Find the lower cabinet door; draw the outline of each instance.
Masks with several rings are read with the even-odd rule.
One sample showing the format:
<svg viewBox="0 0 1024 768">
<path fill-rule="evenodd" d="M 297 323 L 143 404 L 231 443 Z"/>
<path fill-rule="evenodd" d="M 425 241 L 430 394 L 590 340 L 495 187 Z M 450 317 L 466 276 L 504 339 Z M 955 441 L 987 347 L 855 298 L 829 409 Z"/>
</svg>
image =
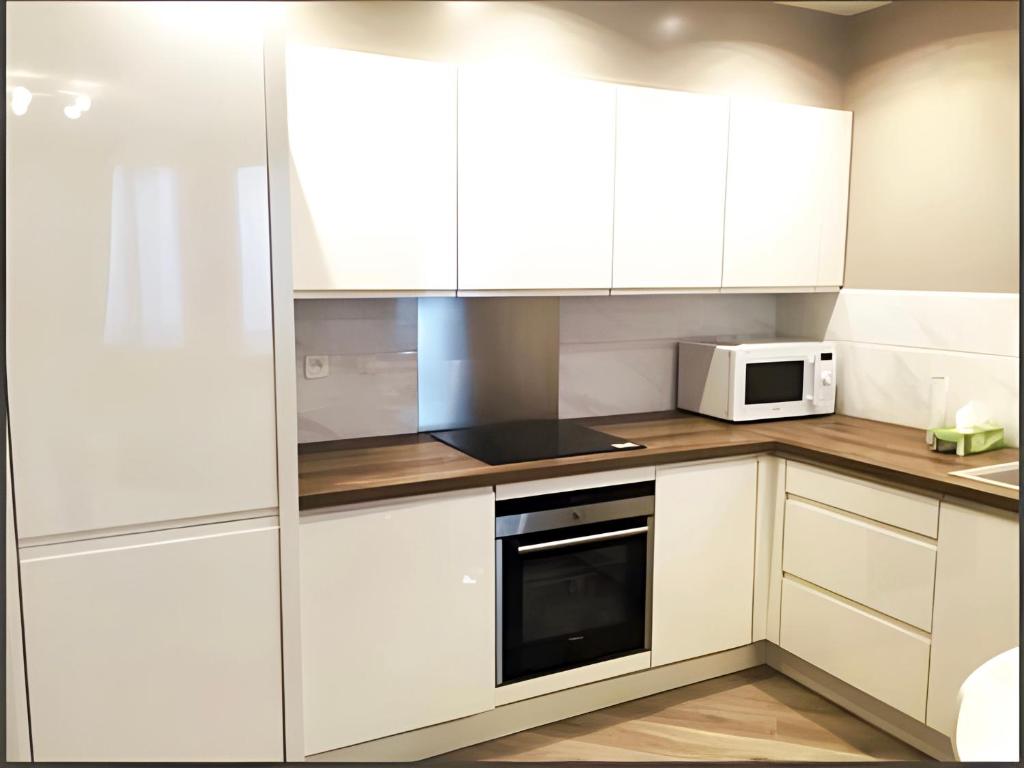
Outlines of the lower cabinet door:
<svg viewBox="0 0 1024 768">
<path fill-rule="evenodd" d="M 953 736 L 958 707 L 957 694 L 968 676 L 986 661 L 1003 652 L 1019 645 L 1019 518 L 1017 514 L 993 510 L 983 511 L 944 501 L 941 505 L 931 659 L 928 690 L 927 725 L 948 735 Z"/>
<path fill-rule="evenodd" d="M 657 469 L 652 616 L 652 666 L 667 664 L 751 643 L 757 468 L 755 457 L 735 461 Z"/>
<path fill-rule="evenodd" d="M 279 761 L 283 759 L 278 547 L 277 519 L 216 524 L 31 548 L 20 551 L 32 739 L 36 761 L 203 761 Z"/>
<path fill-rule="evenodd" d="M 930 644 L 927 634 L 895 623 L 817 588 L 792 580 L 788 576 L 783 579 L 780 639 L 781 647 L 853 686 L 920 721 L 924 721 L 928 676 Z"/>
<path fill-rule="evenodd" d="M 495 707 L 494 497 L 491 488 L 342 507 L 305 516 L 301 523 L 301 604 L 305 753 L 313 754 L 451 720 Z"/>
</svg>

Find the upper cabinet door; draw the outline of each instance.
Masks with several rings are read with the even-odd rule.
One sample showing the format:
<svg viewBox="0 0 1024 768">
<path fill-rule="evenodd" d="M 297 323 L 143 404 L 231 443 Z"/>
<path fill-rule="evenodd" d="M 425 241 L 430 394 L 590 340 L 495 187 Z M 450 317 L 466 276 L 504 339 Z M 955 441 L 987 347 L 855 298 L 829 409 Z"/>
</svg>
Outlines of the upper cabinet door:
<svg viewBox="0 0 1024 768">
<path fill-rule="evenodd" d="M 294 284 L 295 290 L 388 291 L 456 290 L 456 69 L 446 64 L 326 48 L 289 46 L 286 53 L 288 126 L 290 154 L 290 197 Z"/>
<path fill-rule="evenodd" d="M 717 288 L 721 284 L 722 249 L 728 127 L 728 98 L 621 85 L 618 90 L 616 148 L 613 289 Z"/>
<path fill-rule="evenodd" d="M 615 87 L 607 83 L 550 76 L 526 76 L 480 67 L 460 68 L 458 163 L 459 290 L 550 290 L 609 289 L 611 285 L 615 107 Z"/>
<path fill-rule="evenodd" d="M 7 343 L 11 429 L 19 536 L 29 537 L 277 506 L 276 449 L 262 51 L 262 32 L 248 9 L 223 7 L 212 15 L 203 3 L 12 3 L 8 9 L 7 86 L 20 94 L 7 104 Z"/>
<path fill-rule="evenodd" d="M 784 287 L 839 286 L 842 281 L 845 249 L 852 112 L 785 104 L 734 101 L 731 109 L 724 251 L 723 287 Z"/>
</svg>

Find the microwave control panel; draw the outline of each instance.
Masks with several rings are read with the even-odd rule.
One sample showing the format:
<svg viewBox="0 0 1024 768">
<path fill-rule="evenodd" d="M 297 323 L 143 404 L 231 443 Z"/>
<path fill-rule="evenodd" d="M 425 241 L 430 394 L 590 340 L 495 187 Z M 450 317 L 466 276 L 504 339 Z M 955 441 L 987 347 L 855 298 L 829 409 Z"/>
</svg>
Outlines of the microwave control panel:
<svg viewBox="0 0 1024 768">
<path fill-rule="evenodd" d="M 823 352 L 818 354 L 814 364 L 814 405 L 833 405 L 835 400 L 835 367 L 834 352 Z"/>
</svg>

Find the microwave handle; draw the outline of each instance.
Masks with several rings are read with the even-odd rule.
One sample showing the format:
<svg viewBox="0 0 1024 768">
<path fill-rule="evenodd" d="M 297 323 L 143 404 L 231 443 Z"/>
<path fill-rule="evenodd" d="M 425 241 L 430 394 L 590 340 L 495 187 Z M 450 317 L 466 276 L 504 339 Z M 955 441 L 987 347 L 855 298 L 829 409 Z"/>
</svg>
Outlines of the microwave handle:
<svg viewBox="0 0 1024 768">
<path fill-rule="evenodd" d="M 644 526 L 577 537 L 548 542 L 519 546 L 516 550 L 520 553 L 559 548 L 587 542 L 622 538 L 648 532 L 648 526 Z"/>
</svg>

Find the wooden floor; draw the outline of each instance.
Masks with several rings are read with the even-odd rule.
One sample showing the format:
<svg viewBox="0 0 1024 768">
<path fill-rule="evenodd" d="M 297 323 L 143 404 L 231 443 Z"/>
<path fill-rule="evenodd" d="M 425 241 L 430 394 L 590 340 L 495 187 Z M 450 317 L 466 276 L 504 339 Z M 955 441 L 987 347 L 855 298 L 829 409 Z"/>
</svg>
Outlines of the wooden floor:
<svg viewBox="0 0 1024 768">
<path fill-rule="evenodd" d="M 804 761 L 822 762 L 879 760 L 902 761 L 925 761 L 929 758 L 770 668 L 759 667 L 590 713 L 442 755 L 432 760 L 442 762 L 477 761 L 585 761 L 738 760 Z"/>
</svg>

